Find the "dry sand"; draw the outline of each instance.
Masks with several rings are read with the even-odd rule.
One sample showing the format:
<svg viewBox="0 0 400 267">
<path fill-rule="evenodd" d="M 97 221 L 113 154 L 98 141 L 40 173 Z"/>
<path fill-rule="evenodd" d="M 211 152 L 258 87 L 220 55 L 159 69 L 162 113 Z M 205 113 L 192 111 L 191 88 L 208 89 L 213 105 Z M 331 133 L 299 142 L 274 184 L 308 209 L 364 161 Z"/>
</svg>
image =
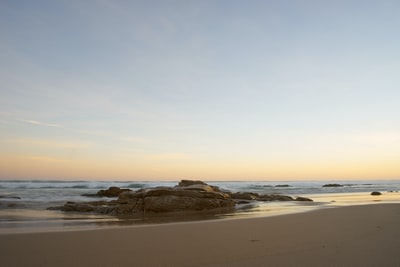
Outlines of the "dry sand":
<svg viewBox="0 0 400 267">
<path fill-rule="evenodd" d="M 0 234 L 0 264 L 7 267 L 28 266 L 88 266 L 249 266 L 386 266 L 400 266 L 400 204 L 375 204 L 371 205 L 330 208 L 310 212 L 272 217 L 199 222 L 127 227 L 84 231 L 74 231 L 20 234 Z"/>
</svg>

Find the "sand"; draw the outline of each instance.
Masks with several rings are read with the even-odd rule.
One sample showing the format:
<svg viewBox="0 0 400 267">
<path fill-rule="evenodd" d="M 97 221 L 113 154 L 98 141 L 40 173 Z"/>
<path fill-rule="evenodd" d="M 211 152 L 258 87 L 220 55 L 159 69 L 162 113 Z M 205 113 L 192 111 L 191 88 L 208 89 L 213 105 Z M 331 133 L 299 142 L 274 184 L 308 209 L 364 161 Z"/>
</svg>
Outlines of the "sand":
<svg viewBox="0 0 400 267">
<path fill-rule="evenodd" d="M 126 227 L 81 231 L 11 234 L 0 235 L 0 266 L 16 267 L 21 266 L 97 266 L 255 266 L 396 266 L 400 266 L 400 204 L 375 204 L 370 205 L 329 208 L 309 212 L 271 217 L 198 222 Z"/>
</svg>

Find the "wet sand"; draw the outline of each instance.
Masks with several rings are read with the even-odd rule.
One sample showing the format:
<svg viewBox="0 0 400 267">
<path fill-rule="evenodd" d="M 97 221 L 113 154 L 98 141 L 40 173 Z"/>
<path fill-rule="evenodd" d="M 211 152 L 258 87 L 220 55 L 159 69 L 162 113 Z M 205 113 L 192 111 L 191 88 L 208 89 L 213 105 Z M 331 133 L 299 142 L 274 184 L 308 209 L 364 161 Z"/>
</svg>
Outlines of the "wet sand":
<svg viewBox="0 0 400 267">
<path fill-rule="evenodd" d="M 370 205 L 327 208 L 308 212 L 271 217 L 150 225 L 112 228 L 106 229 L 36 233 L 4 234 L 0 235 L 1 266 L 8 266 L 141 266 L 353 266 L 400 266 L 399 250 L 400 246 L 400 204 L 376 204 Z"/>
</svg>

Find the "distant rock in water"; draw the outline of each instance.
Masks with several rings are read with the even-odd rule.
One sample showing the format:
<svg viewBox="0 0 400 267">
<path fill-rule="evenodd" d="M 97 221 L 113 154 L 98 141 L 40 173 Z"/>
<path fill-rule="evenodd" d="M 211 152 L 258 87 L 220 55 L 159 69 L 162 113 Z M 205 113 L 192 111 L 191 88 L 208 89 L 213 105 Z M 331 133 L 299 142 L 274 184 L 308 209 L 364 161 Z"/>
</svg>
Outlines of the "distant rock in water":
<svg viewBox="0 0 400 267">
<path fill-rule="evenodd" d="M 118 187 L 112 186 L 105 190 L 101 190 L 99 191 L 95 194 L 84 194 L 81 196 L 92 197 L 118 197 L 121 193 L 129 191 L 133 191 L 129 189 L 122 189 Z"/>
<path fill-rule="evenodd" d="M 78 202 L 68 202 L 60 207 L 51 207 L 48 209 L 55 210 L 85 212 L 92 212 L 106 214 L 118 215 L 127 214 L 171 212 L 200 211 L 214 210 L 216 209 L 233 210 L 236 204 L 240 203 L 244 200 L 253 201 L 313 201 L 310 199 L 299 197 L 295 199 L 289 196 L 281 195 L 260 195 L 256 193 L 246 192 L 233 193 L 226 190 L 222 190 L 218 187 L 209 185 L 202 181 L 182 180 L 176 187 L 166 187 L 144 188 L 137 191 L 133 191 L 128 189 L 121 189 L 117 187 L 111 187 L 106 190 L 100 190 L 97 194 L 89 195 L 112 197 L 118 196 L 118 200 L 104 201 Z"/>
<path fill-rule="evenodd" d="M 285 188 L 288 187 L 292 187 L 290 185 L 284 184 L 278 184 L 280 185 L 275 185 L 275 187 Z"/>
<path fill-rule="evenodd" d="M 195 185 L 208 185 L 204 182 L 199 180 L 181 180 L 178 185 L 178 187 L 185 187 Z"/>
<path fill-rule="evenodd" d="M 342 187 L 345 185 L 337 184 L 326 184 L 321 187 Z"/>
<path fill-rule="evenodd" d="M 376 196 L 378 195 L 382 195 L 382 193 L 377 191 L 375 191 L 370 194 Z"/>
<path fill-rule="evenodd" d="M 0 198 L 5 199 L 21 199 L 21 197 L 15 196 L 0 196 Z"/>
</svg>

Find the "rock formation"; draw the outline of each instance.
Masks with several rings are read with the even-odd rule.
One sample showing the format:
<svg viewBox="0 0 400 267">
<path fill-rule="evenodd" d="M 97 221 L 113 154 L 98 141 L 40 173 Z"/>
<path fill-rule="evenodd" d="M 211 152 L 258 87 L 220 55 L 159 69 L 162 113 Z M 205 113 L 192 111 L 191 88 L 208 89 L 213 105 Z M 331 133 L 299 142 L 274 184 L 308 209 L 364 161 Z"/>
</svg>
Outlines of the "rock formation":
<svg viewBox="0 0 400 267">
<path fill-rule="evenodd" d="M 116 215 L 129 214 L 171 212 L 192 212 L 213 210 L 218 209 L 233 210 L 237 203 L 242 203 L 243 200 L 256 201 L 311 201 L 313 200 L 301 197 L 293 198 L 289 196 L 279 195 L 262 195 L 247 192 L 241 193 L 234 193 L 222 190 L 218 187 L 209 185 L 201 181 L 182 180 L 176 187 L 163 187 L 147 188 L 136 191 L 132 191 L 128 189 L 122 189 L 115 187 L 111 187 L 107 190 L 100 190 L 95 196 L 118 196 L 118 199 L 109 201 L 73 202 L 68 202 L 60 207 L 52 207 L 48 209 L 67 211 L 86 212 L 91 212 Z"/>
</svg>

